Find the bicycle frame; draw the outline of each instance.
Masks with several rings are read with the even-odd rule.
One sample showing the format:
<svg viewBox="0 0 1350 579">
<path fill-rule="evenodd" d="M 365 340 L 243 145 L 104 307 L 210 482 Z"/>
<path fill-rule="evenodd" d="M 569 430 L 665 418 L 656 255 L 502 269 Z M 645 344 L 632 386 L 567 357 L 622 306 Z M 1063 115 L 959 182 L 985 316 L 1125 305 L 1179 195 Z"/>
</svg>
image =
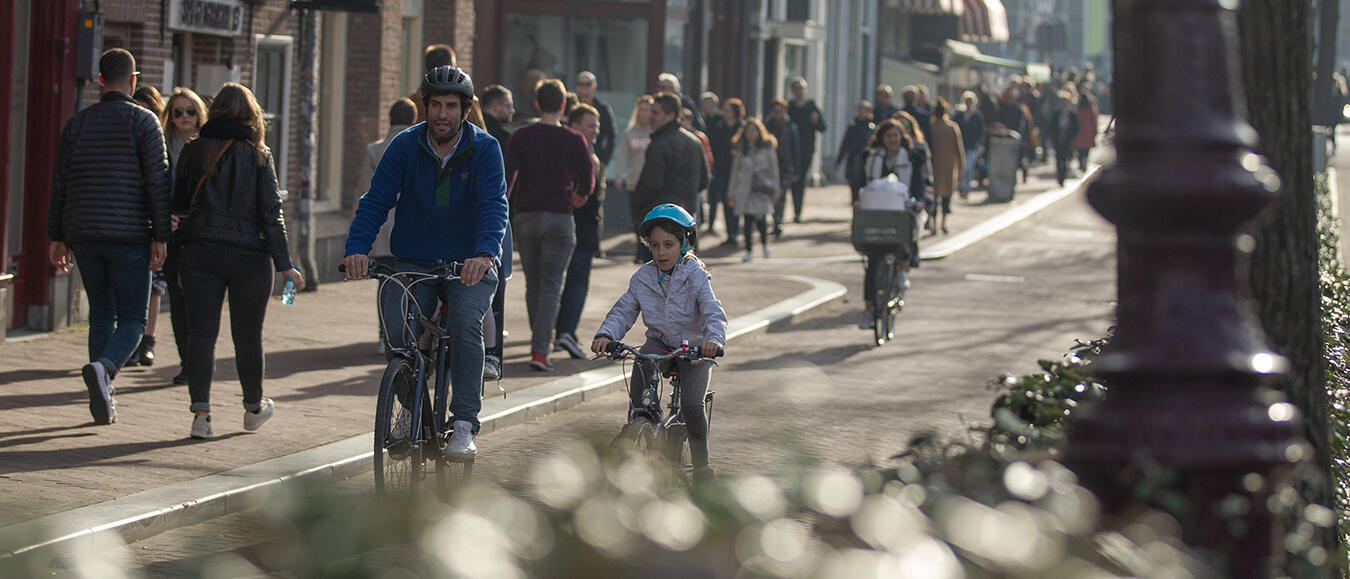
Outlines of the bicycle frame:
<svg viewBox="0 0 1350 579">
<path fill-rule="evenodd" d="M 423 422 L 422 413 L 426 390 L 422 385 L 426 383 L 428 356 L 423 353 L 419 338 L 412 328 L 421 327 L 432 336 L 434 343 L 436 374 L 435 388 L 432 402 L 433 430 L 412 443 L 421 444 L 433 437 L 443 438 L 446 411 L 448 407 L 450 343 L 448 319 L 441 319 L 437 324 L 422 314 L 421 308 L 413 292 L 413 287 L 420 283 L 458 280 L 459 263 L 452 262 L 438 267 L 443 273 L 372 271 L 371 275 L 381 281 L 378 295 L 383 296 L 388 283 L 397 285 L 404 295 L 400 303 L 406 304 L 406 311 L 400 333 L 403 337 L 403 346 L 397 346 L 390 340 L 390 351 L 392 355 L 401 356 L 410 361 L 414 369 L 414 376 L 417 386 L 413 394 L 412 423 L 420 429 Z M 386 337 L 391 335 L 385 322 L 383 308 L 378 311 L 380 325 Z"/>
</svg>

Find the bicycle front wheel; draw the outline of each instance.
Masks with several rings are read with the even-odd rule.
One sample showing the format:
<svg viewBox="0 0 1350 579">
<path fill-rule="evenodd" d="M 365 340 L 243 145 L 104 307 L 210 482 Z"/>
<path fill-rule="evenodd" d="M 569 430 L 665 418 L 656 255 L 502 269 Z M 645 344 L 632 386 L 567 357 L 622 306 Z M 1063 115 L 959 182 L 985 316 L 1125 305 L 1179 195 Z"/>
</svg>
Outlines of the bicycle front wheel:
<svg viewBox="0 0 1350 579">
<path fill-rule="evenodd" d="M 657 441 L 657 431 L 656 426 L 648 417 L 640 416 L 631 421 L 611 444 L 611 448 L 626 449 L 633 449 L 639 454 L 653 457 L 663 454 L 663 449 L 658 448 Z"/>
<path fill-rule="evenodd" d="M 424 445 L 418 443 L 418 433 L 413 421 L 416 387 L 415 372 L 409 360 L 397 356 L 387 367 L 381 381 L 377 402 L 373 455 L 376 491 L 383 494 L 415 491 L 424 475 Z"/>
<path fill-rule="evenodd" d="M 873 285 L 874 291 L 872 305 L 872 328 L 874 332 L 874 343 L 878 346 L 884 345 L 888 338 L 888 329 L 886 325 L 889 298 L 888 293 L 889 288 L 888 269 L 884 263 L 873 269 Z"/>
</svg>

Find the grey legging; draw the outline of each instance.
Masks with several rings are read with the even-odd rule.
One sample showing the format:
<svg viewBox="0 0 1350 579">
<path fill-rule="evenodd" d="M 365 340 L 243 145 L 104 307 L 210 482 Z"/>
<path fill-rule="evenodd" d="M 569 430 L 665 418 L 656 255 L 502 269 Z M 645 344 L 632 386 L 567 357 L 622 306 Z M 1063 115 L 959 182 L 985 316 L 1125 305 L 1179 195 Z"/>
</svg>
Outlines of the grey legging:
<svg viewBox="0 0 1350 579">
<path fill-rule="evenodd" d="M 551 350 L 550 345 L 558 316 L 565 276 L 576 243 L 574 222 L 571 214 L 540 212 L 516 213 L 513 219 L 515 246 L 521 257 L 521 263 L 525 276 L 527 311 L 532 329 L 531 353 L 547 355 Z"/>
<path fill-rule="evenodd" d="M 693 364 L 683 361 L 676 362 L 679 371 L 681 384 L 680 403 L 682 417 L 686 425 L 693 466 L 698 469 L 708 466 L 708 422 L 705 411 L 704 399 L 710 383 L 711 371 L 711 364 Z M 634 364 L 630 384 L 630 397 L 634 406 L 641 406 L 641 398 L 647 384 L 647 376 L 641 364 Z M 673 351 L 673 348 L 656 339 L 649 338 L 641 349 L 645 353 Z"/>
</svg>

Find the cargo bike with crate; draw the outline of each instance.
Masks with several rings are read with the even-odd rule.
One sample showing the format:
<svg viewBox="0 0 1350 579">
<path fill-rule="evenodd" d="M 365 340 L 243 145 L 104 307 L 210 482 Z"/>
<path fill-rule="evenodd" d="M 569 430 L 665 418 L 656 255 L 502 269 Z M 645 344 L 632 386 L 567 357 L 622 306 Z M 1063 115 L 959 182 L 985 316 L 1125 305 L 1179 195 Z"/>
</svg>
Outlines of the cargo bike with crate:
<svg viewBox="0 0 1350 579">
<path fill-rule="evenodd" d="M 905 285 L 901 269 L 901 264 L 910 263 L 918 256 L 919 226 L 923 204 L 909 194 L 907 186 L 892 175 L 869 183 L 860 191 L 853 215 L 851 237 L 853 245 L 864 257 L 865 270 L 871 278 L 867 286 L 873 289 L 868 297 L 872 303 L 872 328 L 876 345 L 880 346 L 894 337 L 895 318 L 904 306 Z M 872 266 L 872 260 L 881 260 L 877 267 Z"/>
</svg>

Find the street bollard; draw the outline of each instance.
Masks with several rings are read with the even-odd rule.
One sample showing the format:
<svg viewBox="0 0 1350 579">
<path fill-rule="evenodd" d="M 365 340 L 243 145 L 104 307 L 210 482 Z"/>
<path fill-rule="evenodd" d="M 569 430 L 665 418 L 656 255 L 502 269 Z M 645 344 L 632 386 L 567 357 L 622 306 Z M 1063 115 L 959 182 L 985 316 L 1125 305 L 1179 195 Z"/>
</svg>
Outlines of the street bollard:
<svg viewBox="0 0 1350 579">
<path fill-rule="evenodd" d="M 1236 60 L 1236 3 L 1229 0 L 1133 0 L 1115 2 L 1121 36 L 1139 41 L 1123 43 L 1116 55 L 1117 160 L 1088 189 L 1090 203 L 1118 228 L 1118 326 L 1109 348 L 1092 366 L 1110 387 L 1107 398 L 1074 414 L 1065 460 L 1102 501 L 1106 514 L 1123 515 L 1142 505 L 1175 514 L 1187 544 L 1215 557 L 1225 577 L 1266 577 L 1281 560 L 1268 497 L 1311 450 L 1303 441 L 1297 411 L 1265 385 L 1284 371 L 1287 362 L 1268 348 L 1256 317 L 1240 293 L 1239 265 L 1254 244 L 1240 229 L 1274 199 L 1279 181 L 1252 152 L 1256 135 L 1243 118 Z"/>
</svg>

